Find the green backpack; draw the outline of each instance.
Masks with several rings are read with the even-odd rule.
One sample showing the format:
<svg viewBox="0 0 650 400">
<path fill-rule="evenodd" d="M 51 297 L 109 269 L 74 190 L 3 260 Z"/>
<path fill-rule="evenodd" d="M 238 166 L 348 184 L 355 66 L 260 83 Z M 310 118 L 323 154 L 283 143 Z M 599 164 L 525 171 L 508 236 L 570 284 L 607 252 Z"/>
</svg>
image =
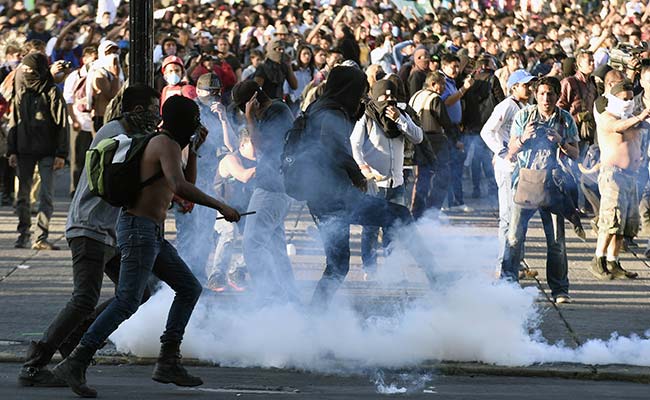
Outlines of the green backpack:
<svg viewBox="0 0 650 400">
<path fill-rule="evenodd" d="M 163 176 L 162 171 L 143 182 L 140 181 L 140 163 L 146 146 L 156 133 L 146 135 L 138 134 L 129 136 L 122 134 L 101 140 L 97 145 L 86 152 L 85 167 L 90 193 L 100 197 L 112 206 L 119 207 L 128 207 L 134 204 L 142 188 L 149 185 Z"/>
</svg>

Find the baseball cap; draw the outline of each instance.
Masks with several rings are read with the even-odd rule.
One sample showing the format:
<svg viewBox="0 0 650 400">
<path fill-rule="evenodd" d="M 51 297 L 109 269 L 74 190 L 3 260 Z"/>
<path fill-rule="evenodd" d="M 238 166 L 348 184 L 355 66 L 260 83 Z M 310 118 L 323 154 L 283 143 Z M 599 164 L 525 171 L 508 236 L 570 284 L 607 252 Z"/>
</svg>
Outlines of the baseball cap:
<svg viewBox="0 0 650 400">
<path fill-rule="evenodd" d="M 222 85 L 218 75 L 211 73 L 207 73 L 200 76 L 197 81 L 196 88 L 201 90 L 212 91 L 216 90 L 221 89 Z"/>
<path fill-rule="evenodd" d="M 180 66 L 184 69 L 185 68 L 182 59 L 177 56 L 171 56 L 166 57 L 163 61 L 162 66 L 162 68 L 163 72 L 167 65 L 173 64 L 176 64 Z"/>
<path fill-rule="evenodd" d="M 523 83 L 523 84 L 528 83 L 536 78 L 527 71 L 523 69 L 519 69 L 512 73 L 508 79 L 507 87 L 509 91 L 514 85 L 518 84 Z"/>
</svg>

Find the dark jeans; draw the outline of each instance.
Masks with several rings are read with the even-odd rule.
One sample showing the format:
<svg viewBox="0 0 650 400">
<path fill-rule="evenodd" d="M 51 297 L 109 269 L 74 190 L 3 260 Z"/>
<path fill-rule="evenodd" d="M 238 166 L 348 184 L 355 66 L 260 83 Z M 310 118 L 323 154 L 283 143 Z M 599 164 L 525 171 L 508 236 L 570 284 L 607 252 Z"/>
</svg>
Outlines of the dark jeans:
<svg viewBox="0 0 650 400">
<path fill-rule="evenodd" d="M 165 331 L 161 338 L 161 342 L 180 342 L 195 305 L 202 291 L 202 287 L 172 245 L 164 239 L 162 227 L 152 220 L 123 212 L 118 221 L 117 236 L 121 257 L 120 276 L 115 298 L 93 323 L 81 340 L 81 344 L 97 350 L 102 344 L 119 325 L 137 311 L 146 288 L 148 278 L 152 272 L 161 280 L 169 285 L 176 293 L 169 312 Z"/>
<path fill-rule="evenodd" d="M 456 141 L 449 139 L 450 159 L 450 178 L 448 192 L 448 206 L 451 207 L 462 205 L 464 204 L 462 181 L 464 168 L 464 163 L 466 156 L 466 150 L 469 149 L 459 150 L 456 146 Z"/>
<path fill-rule="evenodd" d="M 568 266 L 565 237 L 564 218 L 541 209 L 539 211 L 541 217 L 546 240 L 547 253 L 546 266 L 547 282 L 554 296 L 561 294 L 569 294 Z M 514 281 L 518 280 L 519 261 L 523 258 L 524 244 L 529 221 L 538 210 L 532 209 L 524 209 L 517 205 L 513 204 L 504 258 L 502 266 L 502 277 Z"/>
<path fill-rule="evenodd" d="M 113 299 L 109 299 L 97 306 L 101 291 L 103 277 L 105 273 L 113 283 L 117 284 L 119 276 L 120 260 L 118 249 L 92 239 L 81 237 L 68 240 L 72 255 L 73 281 L 74 287 L 72 297 L 47 328 L 41 341 L 53 354 L 65 342 L 71 342 L 72 348 L 96 318 L 110 303 Z M 142 304 L 149 298 L 150 292 L 147 288 L 142 296 Z M 50 360 L 38 360 L 40 366 L 46 365 Z"/>
<path fill-rule="evenodd" d="M 376 263 L 377 257 L 378 236 L 380 227 L 375 226 L 364 226 L 362 230 L 361 247 L 361 253 L 364 269 L 368 271 L 375 271 L 377 267 Z M 404 196 L 405 192 L 404 185 L 394 188 L 378 188 L 378 192 L 375 197 L 382 199 L 395 204 L 404 205 Z M 389 247 L 391 239 L 389 232 L 384 231 L 382 244 L 386 255 L 388 255 Z"/>
<path fill-rule="evenodd" d="M 0 184 L 2 188 L 2 192 L 4 199 L 14 195 L 14 181 L 16 174 L 16 169 L 9 166 L 8 160 L 5 156 L 0 156 Z"/>
<path fill-rule="evenodd" d="M 350 265 L 349 226 L 352 224 L 381 227 L 394 237 L 392 230 L 413 222 L 410 212 L 406 207 L 389 202 L 383 199 L 367 195 L 354 188 L 350 188 L 341 198 L 323 199 L 324 201 L 308 202 L 309 209 L 317 225 L 323 241 L 326 257 L 326 268 L 317 286 L 312 299 L 312 305 L 327 305 L 347 275 Z M 431 285 L 434 284 L 433 270 L 435 266 L 432 254 L 416 232 L 405 240 L 405 245 L 416 261 L 424 270 Z M 416 227 L 410 227 L 411 232 Z"/>
<path fill-rule="evenodd" d="M 435 155 L 435 159 L 431 164 L 418 166 L 416 170 L 416 179 L 411 210 L 414 218 L 419 219 L 428 209 L 440 210 L 447 195 L 450 180 L 449 161 L 450 154 L 449 149 L 449 143 L 447 137 L 443 135 L 429 135 L 429 140 Z"/>
<path fill-rule="evenodd" d="M 92 133 L 87 131 L 76 131 L 71 129 L 70 131 L 71 135 L 70 140 L 71 149 L 70 154 L 70 166 L 71 182 L 70 193 L 73 194 L 76 190 L 80 177 L 84 167 L 86 151 L 89 149 L 93 138 Z"/>
<path fill-rule="evenodd" d="M 54 157 L 50 156 L 40 158 L 24 155 L 18 155 L 18 165 L 19 187 L 17 199 L 16 211 L 19 219 L 19 223 L 17 229 L 21 235 L 29 235 L 31 227 L 30 196 L 33 183 L 33 176 L 36 165 L 38 165 L 38 171 L 41 181 L 41 187 L 39 193 L 39 201 L 36 232 L 38 241 L 46 240 L 49 235 L 49 224 L 53 211 L 53 195 L 54 189 L 53 178 L 54 180 L 53 169 Z"/>
</svg>

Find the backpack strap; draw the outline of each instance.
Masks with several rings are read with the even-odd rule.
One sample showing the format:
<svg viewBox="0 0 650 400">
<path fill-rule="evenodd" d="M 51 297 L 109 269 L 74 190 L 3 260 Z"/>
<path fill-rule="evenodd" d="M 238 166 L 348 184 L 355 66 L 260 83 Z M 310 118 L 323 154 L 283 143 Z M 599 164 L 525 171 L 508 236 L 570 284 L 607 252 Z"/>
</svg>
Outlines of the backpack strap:
<svg viewBox="0 0 650 400">
<path fill-rule="evenodd" d="M 161 170 L 155 174 L 141 183 L 141 188 L 145 188 L 145 187 L 149 186 L 159 179 L 164 177 L 164 172 Z"/>
</svg>

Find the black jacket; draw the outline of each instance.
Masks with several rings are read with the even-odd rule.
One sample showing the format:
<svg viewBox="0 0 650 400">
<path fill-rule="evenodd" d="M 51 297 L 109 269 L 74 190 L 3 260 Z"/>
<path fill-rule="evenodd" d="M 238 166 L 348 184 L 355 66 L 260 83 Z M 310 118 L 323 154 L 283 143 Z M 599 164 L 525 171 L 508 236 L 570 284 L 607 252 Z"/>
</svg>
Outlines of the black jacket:
<svg viewBox="0 0 650 400">
<path fill-rule="evenodd" d="M 66 104 L 60 91 L 54 84 L 41 93 L 34 92 L 30 90 L 25 91 L 21 97 L 14 97 L 12 104 L 12 111 L 10 115 L 7 154 L 27 155 L 37 157 L 52 156 L 67 158 L 69 147 L 67 113 Z"/>
</svg>

